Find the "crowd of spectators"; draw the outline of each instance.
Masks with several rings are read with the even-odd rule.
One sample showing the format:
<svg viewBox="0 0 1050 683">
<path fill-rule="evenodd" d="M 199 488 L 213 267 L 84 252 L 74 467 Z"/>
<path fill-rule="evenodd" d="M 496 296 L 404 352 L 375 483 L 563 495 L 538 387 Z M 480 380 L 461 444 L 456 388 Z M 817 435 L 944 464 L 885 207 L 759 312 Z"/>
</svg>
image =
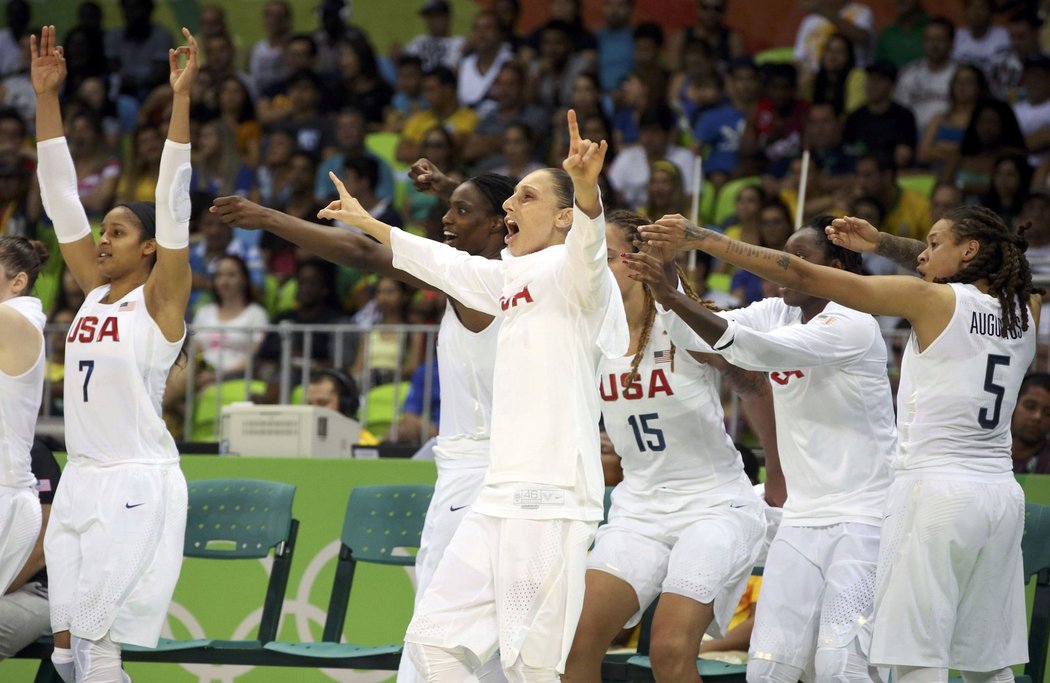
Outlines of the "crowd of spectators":
<svg viewBox="0 0 1050 683">
<path fill-rule="evenodd" d="M 811 152 L 802 216 L 849 213 L 868 217 L 885 231 L 921 239 L 945 208 L 962 202 L 987 205 L 1009 222 L 1033 221 L 1028 233 L 1035 272 L 1050 273 L 1050 39 L 1038 1 L 962 0 L 964 24 L 928 14 L 920 0 L 896 0 L 893 21 L 878 31 L 870 5 L 851 0 L 809 0 L 792 49 L 750 54 L 741 35 L 726 24 L 728 0 L 696 0 L 696 22 L 679 32 L 637 18 L 633 0 L 602 0 L 599 26 L 584 25 L 578 0 L 548 0 L 546 21 L 530 33 L 519 31 L 519 0 L 496 0 L 476 13 L 467 35 L 453 35 L 449 2 L 426 0 L 411 7 L 423 18 L 425 32 L 385 53 L 377 50 L 365 26 L 354 25 L 345 0 L 321 0 L 316 30 L 296 34 L 289 2 L 270 0 L 261 6 L 262 40 L 242 45 L 220 2 L 201 6 L 198 30 L 205 65 L 193 92 L 193 299 L 186 319 L 214 327 L 254 326 L 270 322 L 386 324 L 433 323 L 444 308 L 438 299 L 348 268 L 333 266 L 251 226 L 230 228 L 207 210 L 214 196 L 237 194 L 308 221 L 335 195 L 327 173 L 336 172 L 374 216 L 440 239 L 443 207 L 437 198 L 410 185 L 404 167 L 424 157 L 455 181 L 488 170 L 519 178 L 537 168 L 558 164 L 565 154 L 564 111 L 574 107 L 584 136 L 611 142 L 602 183 L 605 206 L 634 209 L 651 218 L 689 211 L 698 188 L 708 200 L 726 192 L 731 216 L 719 216 L 719 226 L 745 241 L 781 248 L 799 212 L 802 150 Z M 119 27 L 105 30 L 100 5 L 86 0 L 62 40 L 69 72 L 62 103 L 82 201 L 96 223 L 117 202 L 152 198 L 170 99 L 166 57 L 173 35 L 154 20 L 152 0 L 122 0 Z M 37 22 L 26 0 L 9 0 L 0 41 L 0 234 L 50 234 L 33 171 L 33 95 L 28 78 L 28 35 Z M 367 386 L 411 377 L 423 361 L 422 337 L 376 331 L 335 350 L 336 338 L 314 335 L 309 353 L 320 366 L 335 362 Z M 279 336 L 202 333 L 191 342 L 202 368 L 197 388 L 242 371 L 251 359 L 263 379 L 282 360 Z M 745 304 L 774 292 L 756 277 L 700 261 L 698 284 L 725 305 Z M 80 302 L 58 259 L 37 288 L 54 321 L 68 320 Z M 866 263 L 871 272 L 892 272 L 893 265 L 874 257 Z M 173 404 L 186 388 L 174 381 Z M 299 337 L 293 356 L 306 352 Z"/>
</svg>

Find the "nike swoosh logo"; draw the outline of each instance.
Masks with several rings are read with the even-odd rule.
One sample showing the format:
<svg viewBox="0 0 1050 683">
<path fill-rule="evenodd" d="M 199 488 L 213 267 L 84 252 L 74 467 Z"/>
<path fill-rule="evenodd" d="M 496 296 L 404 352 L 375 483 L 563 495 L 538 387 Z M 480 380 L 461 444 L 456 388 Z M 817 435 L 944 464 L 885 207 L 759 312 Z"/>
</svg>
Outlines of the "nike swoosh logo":
<svg viewBox="0 0 1050 683">
<path fill-rule="evenodd" d="M 126 510 L 127 509 L 131 509 L 144 505 L 144 503 L 140 503 L 136 504 L 125 503 Z"/>
<path fill-rule="evenodd" d="M 450 512 L 454 512 L 458 511 L 467 507 L 469 507 L 469 505 L 465 505 L 457 507 L 455 506 L 451 506 L 450 504 L 450 509 L 449 507 Z"/>
<path fill-rule="evenodd" d="M 749 506 L 746 504 L 742 504 L 740 505 L 730 505 L 731 508 L 736 509 L 747 507 Z"/>
</svg>

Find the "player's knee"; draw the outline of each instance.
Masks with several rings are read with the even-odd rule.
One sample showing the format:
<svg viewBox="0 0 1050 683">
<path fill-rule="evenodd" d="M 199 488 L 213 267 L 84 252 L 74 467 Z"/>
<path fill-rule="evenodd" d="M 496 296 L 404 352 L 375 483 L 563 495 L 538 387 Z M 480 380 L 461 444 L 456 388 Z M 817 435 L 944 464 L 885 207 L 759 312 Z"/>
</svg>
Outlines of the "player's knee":
<svg viewBox="0 0 1050 683">
<path fill-rule="evenodd" d="M 659 680 L 677 680 L 691 667 L 695 667 L 698 649 L 695 639 L 681 629 L 662 629 L 658 632 L 654 629 L 650 643 L 649 654 L 655 677 Z"/>
<path fill-rule="evenodd" d="M 797 683 L 800 679 L 802 672 L 802 668 L 764 659 L 749 658 L 746 674 L 747 683 Z"/>
<path fill-rule="evenodd" d="M 816 682 L 821 683 L 868 683 L 872 680 L 867 659 L 853 647 L 848 646 L 844 648 L 818 648 L 815 657 L 815 666 Z"/>
<path fill-rule="evenodd" d="M 1013 671 L 1010 667 L 1005 667 L 996 671 L 986 672 L 960 671 L 964 683 L 1012 683 L 1015 679 Z"/>
</svg>

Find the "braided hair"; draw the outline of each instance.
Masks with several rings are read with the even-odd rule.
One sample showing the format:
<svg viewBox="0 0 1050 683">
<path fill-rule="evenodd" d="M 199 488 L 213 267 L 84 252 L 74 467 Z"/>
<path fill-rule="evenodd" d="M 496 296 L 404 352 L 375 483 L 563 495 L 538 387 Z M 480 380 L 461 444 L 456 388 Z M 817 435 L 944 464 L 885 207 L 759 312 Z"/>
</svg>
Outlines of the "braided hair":
<svg viewBox="0 0 1050 683">
<path fill-rule="evenodd" d="M 943 284 L 954 282 L 968 284 L 984 279 L 988 280 L 990 294 L 998 299 L 1002 310 L 1003 325 L 1000 333 L 1001 337 L 1015 336 L 1028 329 L 1029 318 L 1028 307 L 1032 295 L 1043 291 L 1033 287 L 1030 266 L 1024 254 L 1028 245 L 1024 233 L 1030 224 L 1022 225 L 1017 231 L 1010 229 L 999 216 L 987 208 L 978 206 L 961 206 L 947 212 L 943 218 L 950 223 L 956 245 L 965 240 L 977 240 L 981 247 L 975 257 L 958 272 L 948 278 L 936 278 L 936 282 Z"/>
<path fill-rule="evenodd" d="M 655 299 L 648 284 L 643 283 L 646 311 L 645 321 L 636 352 L 632 359 L 630 371 L 623 381 L 623 387 L 628 387 L 638 377 L 638 369 L 651 335 L 656 315 Z M 622 230 L 633 253 L 639 250 L 634 244 L 641 241 L 639 228 L 650 223 L 649 219 L 628 210 L 614 210 L 605 214 L 606 225 L 613 225 Z M 687 296 L 714 311 L 722 310 L 709 301 L 701 300 L 691 285 L 680 265 L 676 264 L 679 279 Z M 672 357 L 676 354 L 673 342 L 670 349 Z"/>
</svg>

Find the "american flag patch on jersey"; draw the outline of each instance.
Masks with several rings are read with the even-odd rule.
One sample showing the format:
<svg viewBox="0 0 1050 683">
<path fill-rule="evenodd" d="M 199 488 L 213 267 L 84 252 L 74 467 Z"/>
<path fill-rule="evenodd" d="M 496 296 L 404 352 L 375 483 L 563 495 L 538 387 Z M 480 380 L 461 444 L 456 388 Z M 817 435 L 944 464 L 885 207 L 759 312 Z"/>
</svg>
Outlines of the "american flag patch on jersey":
<svg viewBox="0 0 1050 683">
<path fill-rule="evenodd" d="M 118 312 L 133 311 L 135 308 L 136 301 L 126 301 L 121 303 L 118 307 Z"/>
<path fill-rule="evenodd" d="M 664 350 L 654 351 L 654 359 L 656 364 L 663 363 L 671 363 L 673 360 L 673 353 L 671 349 Z"/>
</svg>

